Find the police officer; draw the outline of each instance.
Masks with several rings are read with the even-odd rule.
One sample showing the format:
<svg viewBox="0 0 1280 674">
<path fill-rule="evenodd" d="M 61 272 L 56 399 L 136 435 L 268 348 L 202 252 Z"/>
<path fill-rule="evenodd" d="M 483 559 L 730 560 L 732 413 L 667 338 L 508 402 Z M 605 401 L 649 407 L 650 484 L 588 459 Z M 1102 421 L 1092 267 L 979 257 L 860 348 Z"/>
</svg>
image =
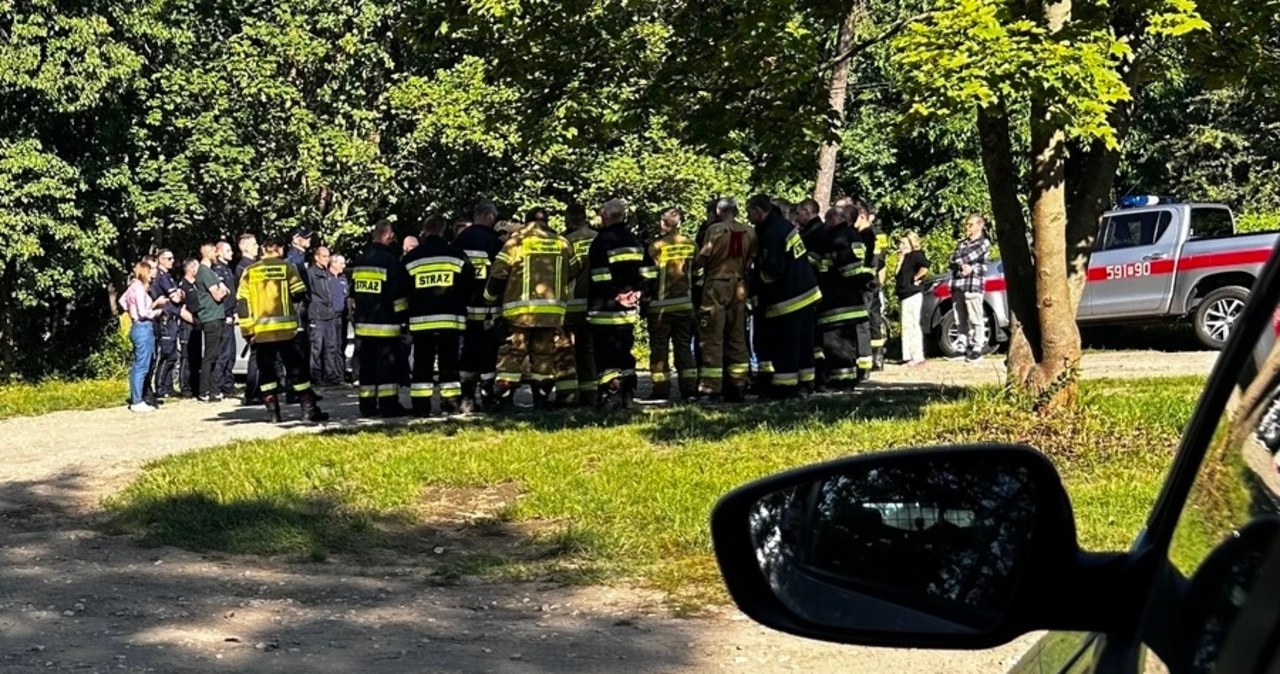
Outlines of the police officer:
<svg viewBox="0 0 1280 674">
<path fill-rule="evenodd" d="M 701 360 L 698 394 L 719 397 L 726 375 L 731 388 L 723 394 L 726 400 L 734 403 L 743 399 L 749 368 L 746 322 L 747 275 L 758 249 L 755 229 L 736 221 L 738 208 L 733 199 L 721 199 L 715 211 L 719 220 L 708 229 L 693 265 L 703 284 L 698 315 L 698 336 Z"/>
<path fill-rule="evenodd" d="M 810 258 L 818 260 L 818 277 L 822 296 L 817 313 L 817 326 L 825 371 L 823 384 L 839 389 L 846 389 L 856 385 L 859 378 L 857 360 L 859 356 L 858 331 L 860 325 L 865 338 L 868 313 L 860 287 L 865 281 L 864 260 L 855 254 L 855 235 L 848 223 L 847 209 L 838 207 L 833 210 L 823 228 L 823 235 L 813 237 Z"/>
<path fill-rule="evenodd" d="M 626 203 L 620 199 L 611 199 L 603 205 L 600 213 L 602 228 L 590 247 L 588 258 L 591 276 L 587 320 L 593 335 L 596 367 L 599 373 L 599 407 L 609 411 L 630 408 L 637 382 L 633 353 L 634 333 L 645 283 L 641 273 L 645 255 L 643 245 L 627 227 Z"/>
<path fill-rule="evenodd" d="M 650 348 L 651 400 L 665 400 L 670 396 L 671 382 L 668 360 L 669 352 L 673 351 L 681 398 L 688 401 L 696 396 L 698 370 L 691 348 L 695 331 L 694 307 L 691 295 L 692 263 L 697 251 L 693 240 L 679 232 L 682 216 L 678 209 L 672 208 L 664 212 L 660 219 L 660 236 L 649 245 L 647 263 L 642 271 L 649 285 L 645 294 L 645 304 Z"/>
<path fill-rule="evenodd" d="M 305 312 L 310 343 L 309 358 L 312 384 L 323 386 L 341 386 L 346 371 L 342 355 L 342 344 L 344 336 L 339 334 L 340 322 L 338 312 L 334 309 L 333 294 L 334 278 L 329 269 L 331 252 L 327 246 L 321 245 L 315 249 L 313 264 L 307 268 L 308 283 L 310 298 Z"/>
<path fill-rule="evenodd" d="M 156 294 L 169 298 L 169 302 L 163 305 L 157 324 L 158 360 L 156 367 L 154 388 L 156 399 L 161 400 L 174 396 L 174 377 L 178 364 L 180 352 L 179 338 L 182 306 L 185 298 L 172 275 L 175 262 L 175 254 L 170 250 L 164 249 L 157 253 L 158 272 L 153 282 L 153 289 Z"/>
<path fill-rule="evenodd" d="M 852 220 L 854 254 L 861 262 L 852 278 L 855 286 L 851 289 L 861 296 L 861 305 L 868 309 L 868 315 L 865 324 L 859 322 L 856 327 L 858 380 L 867 379 L 875 366 L 874 351 L 876 342 L 875 337 L 872 308 L 879 291 L 876 275 L 876 253 L 877 237 L 871 226 L 871 213 L 864 202 L 850 200 L 849 216 Z M 880 342 L 883 345 L 883 335 Z"/>
<path fill-rule="evenodd" d="M 557 382 L 556 405 L 565 407 L 577 404 L 588 406 L 596 404 L 598 379 L 595 365 L 592 335 L 586 323 L 590 271 L 588 260 L 590 247 L 598 232 L 590 226 L 585 208 L 579 204 L 571 204 L 565 212 L 566 227 L 565 238 L 573 248 L 576 271 L 571 286 L 564 326 L 570 344 L 576 376 Z"/>
<path fill-rule="evenodd" d="M 309 378 L 306 360 L 297 346 L 296 335 L 300 322 L 298 306 L 307 298 L 306 286 L 296 268 L 281 258 L 283 245 L 279 240 L 269 239 L 263 244 L 263 259 L 250 264 L 244 269 L 236 295 L 240 328 L 245 338 L 255 344 L 261 368 L 259 386 L 262 400 L 274 422 L 282 422 L 279 396 L 280 385 L 276 369 L 277 360 L 282 361 L 301 405 L 303 419 L 314 423 L 329 420 L 329 415 L 319 409 Z"/>
<path fill-rule="evenodd" d="M 748 203 L 748 216 L 757 229 L 759 249 L 756 261 L 761 285 L 759 289 L 759 315 L 762 320 L 756 332 L 767 334 L 767 359 L 772 363 L 774 371 L 769 395 L 778 400 L 797 396 L 802 377 L 812 382 L 814 374 L 813 357 L 814 305 L 823 297 L 799 232 L 780 214 L 767 195 L 756 195 Z"/>
<path fill-rule="evenodd" d="M 408 414 L 399 401 L 399 376 L 395 369 L 395 354 L 408 305 L 408 281 L 404 266 L 391 247 L 395 243 L 394 231 L 390 222 L 382 220 L 373 226 L 371 242 L 362 255 L 352 264 L 351 273 L 355 305 L 354 314 L 355 334 L 360 339 L 358 357 L 360 361 L 359 411 L 362 417 L 396 417 Z"/>
<path fill-rule="evenodd" d="M 483 295 L 490 268 L 503 245 L 494 229 L 497 215 L 497 207 L 489 200 L 482 200 L 473 208 L 473 222 L 457 236 L 454 243 L 462 249 L 475 269 L 477 283 L 473 284 L 468 305 L 468 314 L 461 355 L 461 371 L 462 389 L 461 412 L 468 413 L 475 411 L 478 392 L 480 396 L 480 409 L 485 409 L 492 399 L 496 370 L 497 351 L 499 346 L 497 320 L 499 308 L 486 305 Z"/>
<path fill-rule="evenodd" d="M 237 302 L 227 301 L 223 303 L 224 315 L 224 322 L 216 371 L 217 390 L 225 396 L 235 395 L 235 386 L 233 369 L 237 354 L 235 335 L 236 314 Z M 216 243 L 216 260 L 212 266 L 213 271 L 227 289 L 229 297 L 236 297 L 236 277 L 230 265 L 235 254 L 230 243 L 224 240 Z"/>
<path fill-rule="evenodd" d="M 567 348 L 568 338 L 563 328 L 571 282 L 576 277 L 577 267 L 572 246 L 567 239 L 556 234 L 547 226 L 548 214 L 544 208 L 534 208 L 527 214 L 525 227 L 514 228 L 502 250 L 496 258 L 484 291 L 486 301 L 493 303 L 501 302 L 502 317 L 507 327 L 507 334 L 498 354 L 496 392 L 501 407 L 511 408 L 515 391 L 520 387 L 524 360 L 528 359 L 535 409 L 547 409 L 555 382 L 574 378 L 572 359 Z"/>
<path fill-rule="evenodd" d="M 462 393 L 459 366 L 461 338 L 466 327 L 467 303 L 475 277 L 475 270 L 461 249 L 445 240 L 446 221 L 438 215 L 432 215 L 424 223 L 419 244 L 405 256 L 404 261 L 409 280 L 408 303 L 408 328 L 413 340 L 413 368 L 410 389 L 412 411 L 415 416 L 423 417 L 431 415 L 433 397 L 437 391 L 441 399 L 440 410 L 442 414 L 456 414 Z"/>
</svg>

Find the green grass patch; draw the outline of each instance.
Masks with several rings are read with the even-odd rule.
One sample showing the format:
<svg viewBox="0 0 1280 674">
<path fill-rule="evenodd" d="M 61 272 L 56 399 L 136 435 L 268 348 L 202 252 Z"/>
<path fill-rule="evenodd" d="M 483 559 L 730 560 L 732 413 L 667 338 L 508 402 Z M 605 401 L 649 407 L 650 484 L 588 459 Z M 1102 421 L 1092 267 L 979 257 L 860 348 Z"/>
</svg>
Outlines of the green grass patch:
<svg viewBox="0 0 1280 674">
<path fill-rule="evenodd" d="M 728 408 L 678 407 L 649 411 L 624 419 L 565 413 L 292 436 L 267 441 L 243 442 L 157 461 L 133 484 L 107 502 L 116 528 L 153 542 L 195 549 L 322 559 L 332 552 L 359 554 L 386 547 L 416 553 L 443 578 L 478 575 L 507 578 L 546 575 L 583 582 L 626 578 L 664 589 L 677 599 L 700 603 L 720 594 L 707 523 L 710 509 L 722 494 L 747 481 L 805 463 L 891 448 L 980 441 L 1024 442 L 1044 450 L 1060 468 L 1075 506 L 1081 542 L 1087 549 L 1126 549 L 1143 524 L 1204 380 L 1200 378 L 1085 382 L 1080 410 L 1046 419 L 1023 411 L 994 389 L 882 390 L 860 396 Z"/>
<path fill-rule="evenodd" d="M 120 379 L 64 381 L 53 380 L 35 384 L 10 384 L 0 385 L 0 419 L 22 416 L 32 416 L 65 410 L 89 410 L 124 405 L 128 395 L 128 382 Z"/>
</svg>

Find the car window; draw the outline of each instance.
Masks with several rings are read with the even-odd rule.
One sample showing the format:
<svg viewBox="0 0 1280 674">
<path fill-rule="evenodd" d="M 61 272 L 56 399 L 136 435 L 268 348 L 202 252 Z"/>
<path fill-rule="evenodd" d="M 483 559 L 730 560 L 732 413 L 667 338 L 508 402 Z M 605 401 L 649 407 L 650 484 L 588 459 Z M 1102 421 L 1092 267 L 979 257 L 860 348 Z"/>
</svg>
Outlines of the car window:
<svg viewBox="0 0 1280 674">
<path fill-rule="evenodd" d="M 1170 550 L 1170 561 L 1182 577 L 1189 579 L 1181 605 L 1188 621 L 1182 665 L 1174 668 L 1179 671 L 1211 672 L 1236 615 L 1248 597 L 1255 576 L 1271 543 L 1280 531 L 1280 473 L 1277 469 L 1276 452 L 1280 447 L 1280 343 L 1280 311 L 1276 311 L 1272 326 L 1262 332 L 1254 347 L 1251 362 L 1238 377 L 1236 389 L 1218 427 L 1178 521 Z"/>
<path fill-rule="evenodd" d="M 1098 250 L 1115 250 L 1127 248 L 1152 245 L 1161 240 L 1171 223 L 1172 213 L 1166 210 L 1116 214 L 1106 219 L 1099 240 Z"/>
<path fill-rule="evenodd" d="M 1212 207 L 1196 207 L 1191 210 L 1191 225 L 1190 238 L 1203 239 L 1226 237 L 1231 236 L 1234 232 L 1233 222 L 1231 213 L 1228 209 Z"/>
</svg>

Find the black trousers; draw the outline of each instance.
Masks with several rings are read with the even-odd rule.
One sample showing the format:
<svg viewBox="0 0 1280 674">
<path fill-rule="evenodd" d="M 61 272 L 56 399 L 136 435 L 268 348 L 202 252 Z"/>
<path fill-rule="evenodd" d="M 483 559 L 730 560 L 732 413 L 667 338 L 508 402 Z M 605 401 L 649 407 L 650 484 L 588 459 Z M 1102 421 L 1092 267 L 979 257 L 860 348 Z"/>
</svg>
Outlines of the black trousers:
<svg viewBox="0 0 1280 674">
<path fill-rule="evenodd" d="M 259 376 L 257 346 L 250 342 L 245 382 L 244 400 L 245 404 L 253 404 L 257 402 L 261 394 L 259 383 L 260 378 Z"/>
<path fill-rule="evenodd" d="M 632 351 L 634 344 L 633 325 L 590 325 L 594 350 L 596 370 L 599 376 L 598 385 L 600 392 L 609 392 L 621 389 L 634 390 L 636 383 L 636 362 Z"/>
<path fill-rule="evenodd" d="M 174 376 L 177 371 L 181 352 L 179 319 L 174 318 L 162 318 L 156 324 L 157 331 L 158 353 L 156 368 L 154 390 L 159 397 L 168 397 L 175 394 Z"/>
<path fill-rule="evenodd" d="M 400 337 L 374 337 L 362 336 L 359 341 L 358 359 L 360 363 L 359 407 L 362 413 L 376 411 L 381 400 L 393 401 L 398 398 L 399 388 L 399 374 L 396 370 L 396 351 L 399 345 Z"/>
<path fill-rule="evenodd" d="M 886 343 L 887 335 L 885 330 L 886 324 L 883 313 L 884 307 L 883 294 L 880 285 L 876 284 L 866 293 L 866 300 L 869 312 L 870 346 L 874 349 L 883 349 Z"/>
<path fill-rule="evenodd" d="M 192 396 L 198 394 L 200 390 L 200 366 L 203 354 L 203 333 L 197 326 L 183 322 L 179 328 L 179 342 L 180 354 L 179 383 L 182 394 Z"/>
<path fill-rule="evenodd" d="M 858 320 L 857 322 L 847 321 L 840 324 L 822 326 L 819 338 L 824 356 L 825 379 L 833 386 L 840 388 L 848 388 L 858 380 L 859 359 L 869 357 L 869 339 L 867 335 L 867 320 Z"/>
<path fill-rule="evenodd" d="M 486 385 L 492 385 L 496 377 L 497 354 L 500 343 L 499 332 L 496 326 L 486 328 L 484 321 L 467 320 L 463 339 L 460 367 L 462 382 L 471 386 L 482 380 Z"/>
<path fill-rule="evenodd" d="M 772 386 L 774 394 L 780 397 L 789 397 L 798 393 L 800 382 L 812 382 L 814 378 L 814 345 L 815 309 L 811 306 L 781 316 L 767 317 L 762 320 L 757 335 L 766 335 L 766 359 L 773 364 Z"/>
<path fill-rule="evenodd" d="M 438 391 L 443 401 L 456 401 L 461 395 L 461 388 L 459 367 L 462 330 L 425 330 L 412 332 L 414 361 L 411 382 L 411 396 L 414 407 L 429 409 L 431 397 Z"/>
<path fill-rule="evenodd" d="M 308 333 L 310 342 L 310 363 L 311 381 L 317 384 L 335 386 L 342 384 L 345 370 L 342 360 L 339 336 L 340 321 L 336 318 L 310 321 Z"/>
<path fill-rule="evenodd" d="M 298 348 L 296 340 L 291 339 L 281 341 L 256 344 L 254 348 L 260 366 L 258 385 L 262 397 L 278 395 L 284 385 L 279 378 L 277 364 L 281 364 L 288 377 L 290 389 L 295 393 L 307 391 L 311 386 L 305 358 Z"/>
<path fill-rule="evenodd" d="M 235 391 L 233 368 L 237 356 L 235 335 L 236 325 L 224 323 L 222 331 L 221 344 L 216 366 L 217 372 L 215 378 L 217 384 L 216 389 L 226 395 L 232 395 Z"/>
<path fill-rule="evenodd" d="M 201 395 L 211 396 L 219 392 L 219 383 L 217 379 L 217 365 L 221 352 L 225 321 L 220 318 L 219 320 L 202 323 L 201 330 L 203 337 L 203 350 L 200 369 L 200 386 L 199 391 Z"/>
</svg>

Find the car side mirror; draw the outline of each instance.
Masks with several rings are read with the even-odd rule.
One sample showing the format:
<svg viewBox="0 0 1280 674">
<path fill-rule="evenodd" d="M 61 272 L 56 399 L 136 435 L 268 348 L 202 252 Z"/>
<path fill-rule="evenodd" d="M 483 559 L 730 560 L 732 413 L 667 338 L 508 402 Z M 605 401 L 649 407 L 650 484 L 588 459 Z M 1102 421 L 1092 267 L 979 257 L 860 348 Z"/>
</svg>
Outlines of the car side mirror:
<svg viewBox="0 0 1280 674">
<path fill-rule="evenodd" d="M 1117 616 L 1100 615 L 1093 600 L 1116 605 L 1130 561 L 1125 554 L 1090 555 L 1079 550 L 1069 499 L 1054 468 L 1040 452 L 1024 446 L 974 446 L 879 453 L 794 470 L 741 487 L 723 498 L 712 513 L 712 532 L 717 559 L 731 596 L 743 612 L 763 625 L 808 638 L 862 645 L 931 648 L 990 648 L 1040 628 L 1100 632 Z"/>
</svg>

